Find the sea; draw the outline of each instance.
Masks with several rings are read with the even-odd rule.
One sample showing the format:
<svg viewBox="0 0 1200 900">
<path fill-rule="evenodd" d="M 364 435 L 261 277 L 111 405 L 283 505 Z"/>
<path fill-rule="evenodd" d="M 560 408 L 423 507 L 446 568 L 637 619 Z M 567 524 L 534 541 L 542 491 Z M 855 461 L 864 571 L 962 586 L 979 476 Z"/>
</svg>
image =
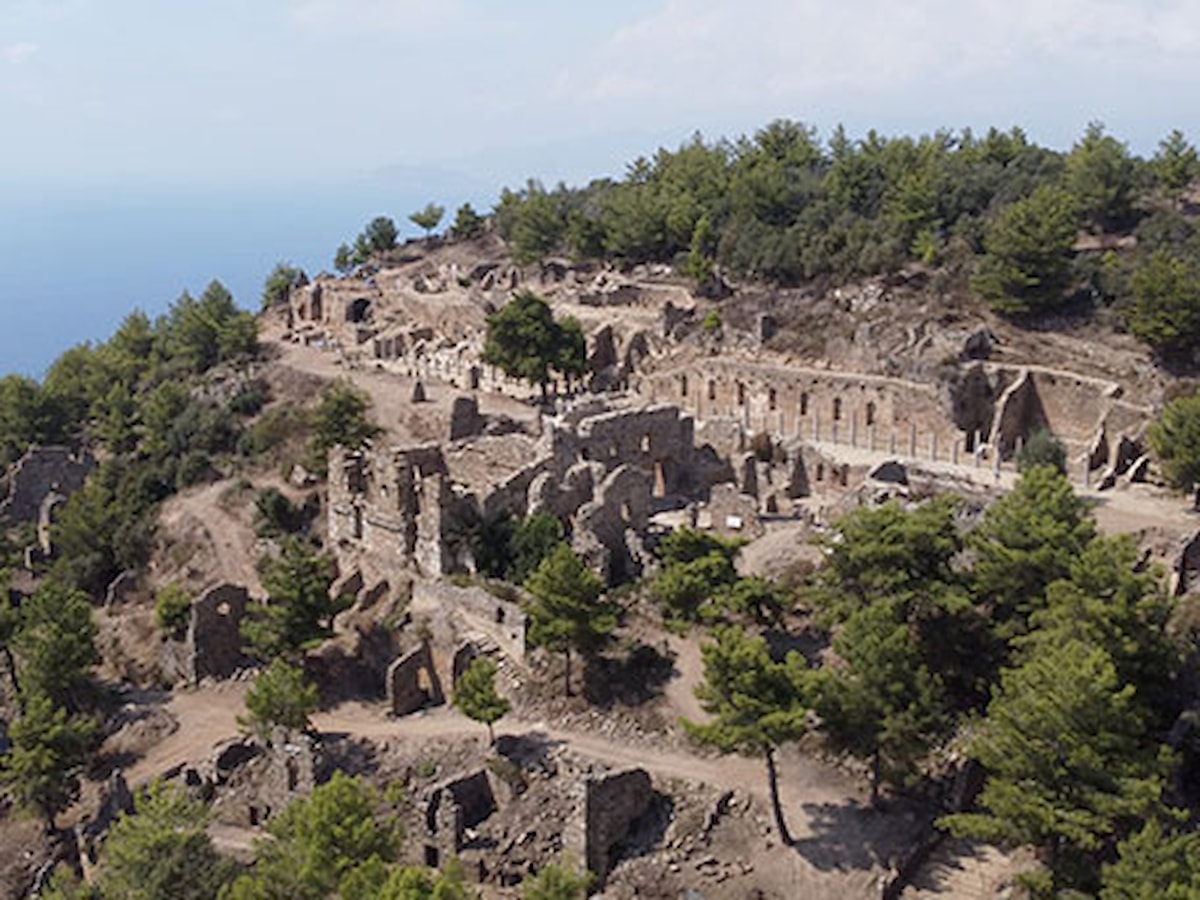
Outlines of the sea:
<svg viewBox="0 0 1200 900">
<path fill-rule="evenodd" d="M 104 341 L 128 313 L 138 308 L 152 316 L 163 313 L 184 291 L 199 295 L 214 278 L 223 282 L 243 308 L 258 310 L 264 279 L 278 261 L 286 261 L 312 274 L 332 269 L 332 258 L 340 242 L 351 242 L 366 223 L 379 214 L 393 217 L 405 237 L 419 234 L 407 215 L 433 200 L 447 207 L 447 225 L 459 203 L 470 201 L 480 211 L 490 210 L 500 190 L 477 185 L 473 193 L 451 195 L 445 183 L 400 176 L 359 182 L 198 188 L 192 187 L 97 186 L 35 190 L 14 185 L 0 191 L 0 375 L 15 373 L 39 379 L 60 353 L 79 343 Z"/>
</svg>

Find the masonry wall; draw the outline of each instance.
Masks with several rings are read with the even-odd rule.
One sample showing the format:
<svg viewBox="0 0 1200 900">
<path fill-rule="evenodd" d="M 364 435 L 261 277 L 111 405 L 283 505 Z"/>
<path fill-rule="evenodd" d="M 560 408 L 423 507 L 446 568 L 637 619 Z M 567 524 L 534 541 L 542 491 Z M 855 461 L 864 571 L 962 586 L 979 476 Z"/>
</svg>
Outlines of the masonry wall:
<svg viewBox="0 0 1200 900">
<path fill-rule="evenodd" d="M 37 523 L 43 501 L 52 491 L 67 497 L 83 486 L 87 476 L 95 466 L 95 459 L 89 454 L 75 454 L 71 449 L 61 446 L 33 447 L 13 466 L 8 475 L 8 495 L 0 504 L 0 516 L 14 523 Z"/>
<path fill-rule="evenodd" d="M 525 659 L 527 618 L 519 604 L 503 600 L 478 587 L 458 587 L 448 582 L 416 581 L 413 586 L 413 605 L 417 607 L 435 606 L 457 613 L 466 618 L 469 625 L 494 639 L 504 652 L 514 659 Z"/>
<path fill-rule="evenodd" d="M 739 420 L 748 431 L 764 431 L 780 437 L 846 443 L 883 449 L 906 443 L 913 426 L 922 434 L 936 432 L 941 440 L 951 442 L 961 434 L 949 419 L 937 388 L 931 385 L 894 379 L 795 367 L 785 367 L 731 360 L 711 359 L 667 372 L 651 374 L 644 379 L 640 390 L 656 402 L 674 402 L 689 410 L 698 418 L 727 417 Z"/>
</svg>

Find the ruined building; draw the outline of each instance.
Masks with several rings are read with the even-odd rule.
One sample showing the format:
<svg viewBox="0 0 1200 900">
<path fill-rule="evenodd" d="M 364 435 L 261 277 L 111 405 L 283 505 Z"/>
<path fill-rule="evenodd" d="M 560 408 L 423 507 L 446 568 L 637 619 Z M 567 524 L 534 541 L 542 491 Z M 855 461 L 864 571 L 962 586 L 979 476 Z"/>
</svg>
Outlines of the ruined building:
<svg viewBox="0 0 1200 900">
<path fill-rule="evenodd" d="M 642 564 L 642 544 L 652 512 L 702 495 L 728 468 L 710 448 L 696 448 L 692 420 L 675 407 L 618 408 L 594 399 L 544 420 L 541 438 L 520 434 L 480 438 L 444 448 L 435 445 L 393 449 L 371 448 L 356 452 L 335 448 L 330 459 L 329 535 L 344 572 L 364 566 L 381 575 L 403 569 L 427 578 L 474 570 L 470 537 L 480 522 L 505 515 L 521 517 L 542 511 L 561 519 L 576 548 L 595 568 L 614 580 L 637 574 Z"/>
</svg>

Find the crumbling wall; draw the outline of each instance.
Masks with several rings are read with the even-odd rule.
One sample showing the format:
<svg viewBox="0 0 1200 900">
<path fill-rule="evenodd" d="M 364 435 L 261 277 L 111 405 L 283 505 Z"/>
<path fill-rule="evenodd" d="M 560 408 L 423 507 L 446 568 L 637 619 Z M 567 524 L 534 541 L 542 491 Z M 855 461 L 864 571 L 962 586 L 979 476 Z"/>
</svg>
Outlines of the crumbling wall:
<svg viewBox="0 0 1200 900">
<path fill-rule="evenodd" d="M 37 523 L 43 504 L 52 493 L 68 497 L 83 486 L 87 476 L 95 466 L 95 459 L 87 452 L 77 453 L 64 446 L 33 447 L 13 465 L 8 475 L 8 495 L 0 504 L 0 517 L 14 523 Z"/>
<path fill-rule="evenodd" d="M 937 386 L 900 379 L 801 367 L 774 365 L 730 358 L 705 358 L 675 369 L 647 374 L 639 390 L 653 401 L 677 403 L 702 420 L 715 417 L 732 418 L 750 432 L 763 431 L 784 438 L 796 437 L 881 448 L 907 435 L 914 426 L 923 433 L 934 432 L 949 445 L 958 434 Z"/>
<path fill-rule="evenodd" d="M 427 642 L 396 659 L 387 669 L 386 688 L 389 707 L 393 715 L 402 716 L 431 705 L 441 705 L 445 700 L 434 664 L 433 655 Z"/>
<path fill-rule="evenodd" d="M 360 554 L 377 570 L 387 572 L 411 566 L 432 577 L 452 570 L 458 549 L 447 546 L 446 537 L 455 530 L 445 514 L 456 505 L 448 481 L 445 460 L 436 444 L 386 452 L 350 451 L 337 446 L 330 452 L 328 534 L 344 568 L 353 568 L 353 555 Z"/>
<path fill-rule="evenodd" d="M 209 589 L 193 602 L 188 630 L 187 641 L 190 648 L 190 665 L 189 680 L 195 683 L 207 677 L 221 679 L 230 677 L 246 663 L 240 626 L 249 601 L 249 593 L 245 587 L 229 584 L 222 584 Z"/>
<path fill-rule="evenodd" d="M 628 537 L 629 533 L 640 534 L 645 532 L 649 523 L 653 481 L 649 472 L 632 465 L 622 465 L 609 474 L 596 490 L 594 499 L 580 508 L 575 518 L 572 542 L 575 549 L 590 566 L 603 573 L 610 584 L 640 575 L 642 560 L 635 558 Z"/>
<path fill-rule="evenodd" d="M 247 663 L 240 626 L 250 600 L 247 588 L 227 583 L 211 587 L 193 601 L 185 634 L 181 640 L 169 640 L 162 645 L 159 657 L 159 669 L 167 680 L 183 680 L 194 685 L 206 678 L 221 679 L 230 678 Z"/>
<path fill-rule="evenodd" d="M 512 659 L 523 660 L 526 652 L 526 633 L 528 618 L 519 604 L 501 599 L 478 586 L 460 587 L 445 581 L 418 581 L 413 584 L 412 602 L 415 608 L 440 608 L 462 617 L 467 625 L 487 635 Z"/>
<path fill-rule="evenodd" d="M 602 882 L 614 864 L 613 851 L 629 834 L 636 822 L 650 810 L 655 795 L 650 775 L 644 769 L 636 768 L 614 773 L 585 777 L 578 786 L 579 798 L 576 817 L 564 830 L 564 846 L 585 861 L 586 867 Z"/>
<path fill-rule="evenodd" d="M 681 415 L 677 406 L 657 406 L 645 409 L 611 411 L 583 419 L 577 429 L 578 453 L 583 460 L 600 462 L 610 470 L 620 465 L 632 465 L 654 474 L 665 496 L 686 493 L 691 489 L 691 459 L 695 446 L 692 418 Z"/>
</svg>

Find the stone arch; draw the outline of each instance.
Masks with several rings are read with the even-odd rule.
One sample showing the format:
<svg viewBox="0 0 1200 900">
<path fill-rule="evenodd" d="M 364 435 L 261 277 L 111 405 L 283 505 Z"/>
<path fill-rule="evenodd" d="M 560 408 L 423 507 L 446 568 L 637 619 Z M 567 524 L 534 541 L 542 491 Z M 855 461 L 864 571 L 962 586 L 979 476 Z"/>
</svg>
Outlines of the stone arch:
<svg viewBox="0 0 1200 900">
<path fill-rule="evenodd" d="M 832 404 L 832 417 L 833 421 L 840 421 L 842 417 L 842 401 L 840 397 L 834 397 Z"/>
<path fill-rule="evenodd" d="M 708 400 L 711 401 L 716 401 L 717 391 L 715 380 L 709 379 L 707 386 Z"/>
<path fill-rule="evenodd" d="M 346 308 L 346 322 L 360 324 L 367 321 L 371 312 L 371 301 L 367 298 L 357 298 L 348 304 Z"/>
<path fill-rule="evenodd" d="M 876 424 L 876 405 L 874 401 L 869 401 L 866 405 L 866 425 L 869 427 Z"/>
<path fill-rule="evenodd" d="M 809 394 L 805 391 L 800 394 L 799 405 L 799 415 L 803 417 L 808 415 Z"/>
<path fill-rule="evenodd" d="M 776 388 L 772 387 L 768 387 L 768 406 L 770 411 L 776 411 L 778 404 L 778 394 Z"/>
</svg>

